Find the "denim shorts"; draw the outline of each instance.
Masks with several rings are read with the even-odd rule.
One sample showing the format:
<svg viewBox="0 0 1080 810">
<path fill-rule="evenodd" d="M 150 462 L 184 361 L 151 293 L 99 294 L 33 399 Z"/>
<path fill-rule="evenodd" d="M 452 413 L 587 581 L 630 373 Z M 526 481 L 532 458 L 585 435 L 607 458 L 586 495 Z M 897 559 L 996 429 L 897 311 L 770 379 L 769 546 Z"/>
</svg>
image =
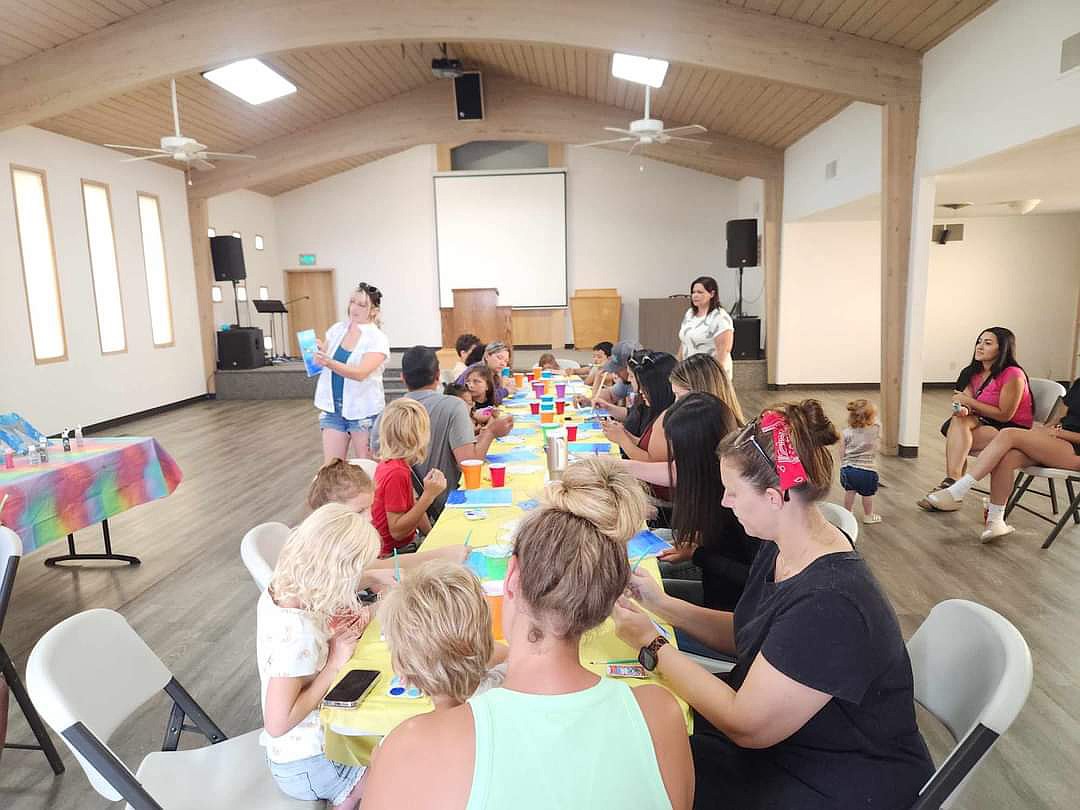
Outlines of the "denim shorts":
<svg viewBox="0 0 1080 810">
<path fill-rule="evenodd" d="M 854 491 L 863 497 L 870 497 L 876 494 L 878 488 L 879 476 L 877 472 L 847 465 L 840 468 L 840 479 L 841 487 L 846 491 Z"/>
<path fill-rule="evenodd" d="M 324 800 L 333 805 L 341 804 L 353 790 L 365 771 L 364 767 L 343 765 L 329 760 L 323 754 L 287 763 L 278 763 L 268 760 L 271 772 L 280 790 L 291 798 L 308 801 Z"/>
<path fill-rule="evenodd" d="M 342 415 L 341 403 L 335 403 L 335 409 L 333 413 L 324 412 L 320 413 L 319 422 L 320 428 L 333 430 L 344 433 L 359 432 L 370 432 L 378 415 L 374 415 L 360 419 L 345 419 Z"/>
</svg>

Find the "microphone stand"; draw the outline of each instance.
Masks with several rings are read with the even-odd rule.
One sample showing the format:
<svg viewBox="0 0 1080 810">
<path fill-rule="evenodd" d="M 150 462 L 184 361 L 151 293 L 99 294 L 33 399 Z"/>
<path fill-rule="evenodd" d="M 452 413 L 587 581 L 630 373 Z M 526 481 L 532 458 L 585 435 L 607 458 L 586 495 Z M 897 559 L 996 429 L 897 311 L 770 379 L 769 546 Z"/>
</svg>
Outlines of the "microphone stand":
<svg viewBox="0 0 1080 810">
<path fill-rule="evenodd" d="M 310 300 L 310 296 L 305 295 L 283 302 L 286 307 L 290 304 L 297 301 Z M 283 344 L 283 346 L 288 346 L 284 342 L 285 329 L 284 324 L 284 313 L 281 313 L 281 320 L 280 320 Z M 287 348 L 282 350 L 286 353 L 282 354 L 283 359 L 288 360 L 293 359 L 287 352 Z"/>
</svg>

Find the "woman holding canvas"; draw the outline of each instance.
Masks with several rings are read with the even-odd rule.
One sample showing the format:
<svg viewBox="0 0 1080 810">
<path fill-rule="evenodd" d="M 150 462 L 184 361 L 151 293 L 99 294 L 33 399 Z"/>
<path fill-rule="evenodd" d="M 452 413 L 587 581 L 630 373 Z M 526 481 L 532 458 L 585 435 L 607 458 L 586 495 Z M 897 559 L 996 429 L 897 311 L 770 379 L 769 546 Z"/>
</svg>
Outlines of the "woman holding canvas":
<svg viewBox="0 0 1080 810">
<path fill-rule="evenodd" d="M 319 341 L 313 362 L 323 368 L 317 382 L 314 403 L 321 412 L 320 419 L 325 463 L 335 458 L 347 458 L 351 443 L 353 457 L 369 458 L 369 435 L 375 420 L 386 406 L 382 375 L 389 353 L 389 340 L 376 323 L 381 301 L 381 292 L 375 287 L 361 281 L 350 295 L 346 320 L 334 324 L 327 330 L 324 341 Z"/>
</svg>

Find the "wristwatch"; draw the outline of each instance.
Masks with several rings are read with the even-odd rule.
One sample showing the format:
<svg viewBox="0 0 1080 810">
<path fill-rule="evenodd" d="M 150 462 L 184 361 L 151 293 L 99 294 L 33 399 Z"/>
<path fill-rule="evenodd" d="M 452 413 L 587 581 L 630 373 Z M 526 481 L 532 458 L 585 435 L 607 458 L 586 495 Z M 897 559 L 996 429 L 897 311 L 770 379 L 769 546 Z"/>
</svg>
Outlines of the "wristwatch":
<svg viewBox="0 0 1080 810">
<path fill-rule="evenodd" d="M 656 637 L 650 644 L 641 648 L 638 655 L 638 662 L 648 671 L 654 671 L 658 663 L 658 652 L 661 647 L 669 643 L 667 639 L 662 635 Z"/>
</svg>

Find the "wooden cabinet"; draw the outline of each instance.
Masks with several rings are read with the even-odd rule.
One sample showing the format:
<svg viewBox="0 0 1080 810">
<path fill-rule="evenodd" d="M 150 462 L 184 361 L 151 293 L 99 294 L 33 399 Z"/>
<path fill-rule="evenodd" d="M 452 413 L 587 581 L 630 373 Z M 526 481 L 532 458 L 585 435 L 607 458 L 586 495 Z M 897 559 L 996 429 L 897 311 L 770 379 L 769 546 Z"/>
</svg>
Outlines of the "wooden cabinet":
<svg viewBox="0 0 1080 810">
<path fill-rule="evenodd" d="M 578 289 L 570 300 L 573 325 L 573 340 L 576 350 L 589 350 L 597 343 L 604 341 L 618 342 L 621 319 L 621 298 L 615 288 L 604 288 L 600 289 Z"/>
</svg>

